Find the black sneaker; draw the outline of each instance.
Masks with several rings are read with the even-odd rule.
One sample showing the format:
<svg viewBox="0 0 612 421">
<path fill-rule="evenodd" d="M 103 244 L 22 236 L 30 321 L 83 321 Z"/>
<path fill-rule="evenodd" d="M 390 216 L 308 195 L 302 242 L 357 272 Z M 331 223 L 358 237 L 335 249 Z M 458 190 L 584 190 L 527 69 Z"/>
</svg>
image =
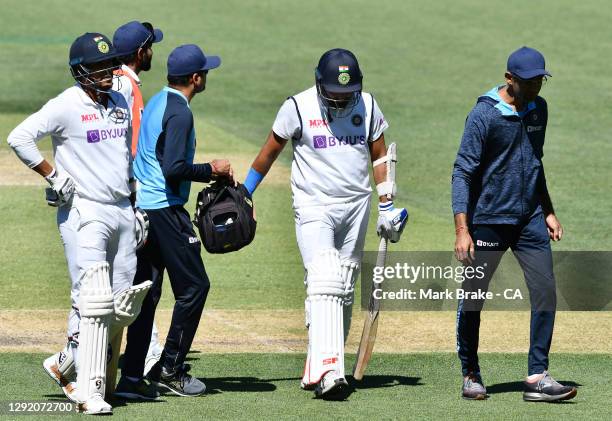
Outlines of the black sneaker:
<svg viewBox="0 0 612 421">
<path fill-rule="evenodd" d="M 168 391 L 179 396 L 192 397 L 199 396 L 205 393 L 206 387 L 204 383 L 190 375 L 188 373 L 191 367 L 187 364 L 183 364 L 183 366 L 174 372 L 168 372 L 165 367 L 161 368 L 157 381 L 153 380 L 156 372 L 148 374 L 153 374 L 150 378 L 152 381 L 159 389 Z M 156 365 L 154 365 L 151 371 L 156 371 Z"/>
<path fill-rule="evenodd" d="M 464 379 L 462 389 L 462 398 L 470 400 L 485 400 L 488 396 L 483 382 L 480 374 L 473 373 L 469 373 Z"/>
<path fill-rule="evenodd" d="M 578 390 L 574 387 L 562 385 L 553 379 L 547 371 L 544 371 L 544 375 L 539 381 L 532 383 L 524 382 L 524 388 L 523 399 L 526 401 L 538 401 L 551 402 L 571 399 L 576 396 Z"/>
<path fill-rule="evenodd" d="M 115 390 L 114 395 L 125 399 L 142 400 L 156 400 L 159 395 L 156 386 L 141 379 L 139 381 L 135 382 L 122 376 Z"/>
</svg>

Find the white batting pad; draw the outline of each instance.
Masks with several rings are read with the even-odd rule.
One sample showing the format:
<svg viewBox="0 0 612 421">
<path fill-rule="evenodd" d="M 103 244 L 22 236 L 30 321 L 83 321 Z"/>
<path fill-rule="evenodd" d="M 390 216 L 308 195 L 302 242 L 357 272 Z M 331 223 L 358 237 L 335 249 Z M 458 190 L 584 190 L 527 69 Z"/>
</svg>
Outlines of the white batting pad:
<svg viewBox="0 0 612 421">
<path fill-rule="evenodd" d="M 319 382 L 325 373 L 334 370 L 344 377 L 344 354 L 343 317 L 344 299 L 346 292 L 338 251 L 334 249 L 319 251 L 307 269 L 307 299 L 310 312 L 309 341 L 308 355 L 304 373 L 303 384 L 311 385 Z"/>
<path fill-rule="evenodd" d="M 109 275 L 109 264 L 105 262 L 98 262 L 88 269 L 81 278 L 80 299 L 79 311 L 81 316 L 79 342 L 77 384 L 78 400 L 84 404 L 93 397 L 98 395 L 103 399 L 105 390 L 107 353 L 109 326 L 113 313 L 114 303 L 112 290 Z"/>
</svg>

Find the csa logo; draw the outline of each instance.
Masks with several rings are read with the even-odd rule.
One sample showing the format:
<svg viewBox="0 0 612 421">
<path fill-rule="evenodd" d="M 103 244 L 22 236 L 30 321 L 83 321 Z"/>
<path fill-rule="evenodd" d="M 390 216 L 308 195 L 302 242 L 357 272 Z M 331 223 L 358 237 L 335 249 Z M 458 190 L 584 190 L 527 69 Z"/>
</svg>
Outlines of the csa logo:
<svg viewBox="0 0 612 421">
<path fill-rule="evenodd" d="M 317 136 L 313 136 L 313 144 L 315 149 L 320 149 L 327 148 L 327 140 L 325 135 L 321 135 Z"/>
<path fill-rule="evenodd" d="M 356 114 L 352 116 L 351 121 L 353 125 L 358 127 L 359 126 L 362 124 L 363 120 L 362 116 L 358 114 Z"/>
<path fill-rule="evenodd" d="M 346 85 L 349 83 L 350 79 L 350 75 L 347 73 L 340 73 L 338 77 L 338 82 L 342 85 Z"/>
</svg>

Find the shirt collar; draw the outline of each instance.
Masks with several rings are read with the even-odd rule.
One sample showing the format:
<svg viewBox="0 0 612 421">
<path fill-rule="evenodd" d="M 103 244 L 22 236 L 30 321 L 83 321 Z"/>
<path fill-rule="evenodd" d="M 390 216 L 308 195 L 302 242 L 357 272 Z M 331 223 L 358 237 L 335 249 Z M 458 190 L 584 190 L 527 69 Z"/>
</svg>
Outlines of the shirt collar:
<svg viewBox="0 0 612 421">
<path fill-rule="evenodd" d="M 77 81 L 74 86 L 81 101 L 86 105 L 104 109 L 103 105 L 95 101 L 89 96 Z M 110 98 L 107 104 L 109 108 L 112 107 L 113 102 Z M 109 98 L 112 94 L 112 90 L 108 92 Z"/>
<path fill-rule="evenodd" d="M 483 95 L 497 101 L 495 108 L 499 110 L 503 116 L 518 116 L 522 118 L 524 115 L 536 108 L 535 101 L 528 102 L 526 110 L 519 112 L 515 111 L 512 106 L 504 101 L 499 94 L 499 90 L 504 86 L 502 85 L 493 88 L 489 91 Z"/>
<path fill-rule="evenodd" d="M 175 89 L 168 86 L 165 86 L 163 89 L 164 91 L 176 94 L 183 98 L 185 101 L 188 107 L 189 107 L 189 102 L 186 96 L 180 91 Z"/>
<path fill-rule="evenodd" d="M 141 86 L 141 82 L 137 74 L 128 66 L 124 64 L 122 64 L 121 69 L 126 73 L 140 86 Z"/>
</svg>

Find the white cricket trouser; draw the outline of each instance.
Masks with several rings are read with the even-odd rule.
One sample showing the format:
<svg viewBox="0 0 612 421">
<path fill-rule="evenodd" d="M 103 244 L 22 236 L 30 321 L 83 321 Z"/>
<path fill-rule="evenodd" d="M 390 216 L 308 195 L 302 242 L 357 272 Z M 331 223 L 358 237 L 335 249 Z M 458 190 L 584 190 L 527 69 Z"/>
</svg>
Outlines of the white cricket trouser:
<svg viewBox="0 0 612 421">
<path fill-rule="evenodd" d="M 103 204 L 75 196 L 71 204 L 59 208 L 57 216 L 58 226 L 63 243 L 71 281 L 71 299 L 72 307 L 68 320 L 68 337 L 72 337 L 78 333 L 80 317 L 77 311 L 79 303 L 80 277 L 94 262 L 107 261 L 110 265 L 110 275 L 113 292 L 116 295 L 131 287 L 136 270 L 136 255 L 135 222 L 133 210 L 128 199 L 115 204 Z"/>
<path fill-rule="evenodd" d="M 309 264 L 317 251 L 332 248 L 338 249 L 341 260 L 347 260 L 357 262 L 361 261 L 369 217 L 370 205 L 370 194 L 346 203 L 327 205 L 302 207 L 295 210 L 296 235 L 303 262 L 305 267 Z"/>
</svg>

